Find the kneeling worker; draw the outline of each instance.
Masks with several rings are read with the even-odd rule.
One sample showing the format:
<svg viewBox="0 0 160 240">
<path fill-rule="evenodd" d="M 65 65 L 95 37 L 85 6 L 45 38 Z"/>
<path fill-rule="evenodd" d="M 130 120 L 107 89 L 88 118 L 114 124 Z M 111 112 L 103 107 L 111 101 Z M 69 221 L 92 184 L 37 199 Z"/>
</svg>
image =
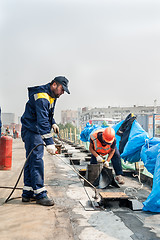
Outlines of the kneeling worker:
<svg viewBox="0 0 160 240">
<path fill-rule="evenodd" d="M 122 177 L 123 173 L 121 164 L 121 160 L 119 152 L 116 146 L 116 142 L 115 133 L 114 129 L 110 127 L 105 128 L 107 129 L 101 129 L 97 130 L 91 134 L 90 139 L 90 144 L 89 149 L 92 155 L 91 156 L 91 164 L 95 164 L 100 163 L 104 161 L 102 157 L 100 156 L 104 156 L 108 154 L 108 157 L 104 164 L 105 167 L 109 167 L 109 163 L 111 159 L 111 161 L 116 175 L 116 181 L 120 184 L 124 184 L 124 181 Z"/>
</svg>

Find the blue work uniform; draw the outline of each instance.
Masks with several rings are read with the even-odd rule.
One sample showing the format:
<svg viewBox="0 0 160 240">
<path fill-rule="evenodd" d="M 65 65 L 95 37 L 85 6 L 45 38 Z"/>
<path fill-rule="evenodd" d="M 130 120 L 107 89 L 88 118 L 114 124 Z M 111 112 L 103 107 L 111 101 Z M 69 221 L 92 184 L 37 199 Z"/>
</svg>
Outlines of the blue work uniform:
<svg viewBox="0 0 160 240">
<path fill-rule="evenodd" d="M 50 145 L 54 143 L 51 132 L 52 125 L 55 123 L 54 116 L 54 111 L 56 100 L 56 98 L 50 87 L 50 83 L 40 86 L 32 87 L 28 88 L 29 99 L 26 105 L 24 113 L 21 118 L 22 128 L 21 133 L 22 139 L 25 144 L 26 154 L 26 158 L 33 148 L 39 144 L 43 144 Z M 48 194 L 44 186 L 44 165 L 43 161 L 44 147 L 45 146 L 41 145 L 34 149 L 25 165 L 24 170 L 24 184 L 22 197 L 31 197 L 35 195 L 37 199 L 43 198 Z"/>
<path fill-rule="evenodd" d="M 121 159 L 120 154 L 116 146 L 116 139 L 114 139 L 113 143 L 111 145 L 111 149 L 115 149 L 115 152 L 112 158 L 111 159 L 112 164 L 116 175 L 123 175 L 123 172 L 121 164 Z M 98 140 L 101 142 L 102 146 L 104 146 L 107 144 L 104 141 L 102 136 L 103 132 L 101 130 L 97 135 Z M 96 157 L 92 154 L 91 155 L 91 159 L 90 163 L 93 164 L 97 164 L 97 161 Z M 90 141 L 93 145 L 93 141 L 90 137 Z"/>
</svg>

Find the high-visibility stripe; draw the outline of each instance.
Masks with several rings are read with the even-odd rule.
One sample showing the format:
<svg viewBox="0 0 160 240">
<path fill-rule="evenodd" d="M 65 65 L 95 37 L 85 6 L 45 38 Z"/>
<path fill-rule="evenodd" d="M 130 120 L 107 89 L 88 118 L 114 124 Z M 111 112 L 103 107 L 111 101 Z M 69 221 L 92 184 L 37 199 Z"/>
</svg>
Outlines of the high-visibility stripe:
<svg viewBox="0 0 160 240">
<path fill-rule="evenodd" d="M 110 149 L 110 146 L 109 148 L 97 147 L 97 150 L 105 150 L 106 151 Z"/>
<path fill-rule="evenodd" d="M 95 150 L 97 152 L 103 155 L 105 154 L 106 155 L 109 151 L 111 149 L 109 144 L 108 148 L 107 145 L 104 147 L 101 145 L 102 146 L 98 146 L 97 142 L 97 138 L 92 134 L 90 137 L 92 140 L 94 144 Z"/>
<path fill-rule="evenodd" d="M 38 194 L 44 191 L 46 191 L 46 188 L 44 187 L 34 190 L 33 189 L 33 188 L 28 186 L 24 186 L 23 189 L 23 190 L 30 191 L 34 191 L 34 193 Z"/>
<path fill-rule="evenodd" d="M 110 147 L 106 148 L 102 147 L 98 147 L 97 144 L 96 138 L 92 135 L 91 135 L 93 142 L 94 140 L 95 146 L 95 150 L 102 150 L 100 149 L 105 150 L 106 150 L 106 151 L 110 149 Z"/>
<path fill-rule="evenodd" d="M 29 191 L 33 191 L 33 188 L 29 186 L 25 186 L 24 185 L 23 190 Z"/>
<path fill-rule="evenodd" d="M 52 133 L 48 133 L 48 134 L 41 135 L 42 139 L 52 138 L 50 137 L 52 137 Z"/>
<path fill-rule="evenodd" d="M 49 94 L 45 93 L 36 93 L 38 94 L 34 94 L 35 101 L 41 98 L 47 99 L 52 106 L 53 104 L 53 103 L 55 99 L 56 98 L 51 98 L 53 97 L 49 96 Z"/>
<path fill-rule="evenodd" d="M 37 194 L 41 193 L 42 192 L 47 190 L 45 189 L 47 188 L 44 187 L 34 190 L 34 193 Z"/>
</svg>

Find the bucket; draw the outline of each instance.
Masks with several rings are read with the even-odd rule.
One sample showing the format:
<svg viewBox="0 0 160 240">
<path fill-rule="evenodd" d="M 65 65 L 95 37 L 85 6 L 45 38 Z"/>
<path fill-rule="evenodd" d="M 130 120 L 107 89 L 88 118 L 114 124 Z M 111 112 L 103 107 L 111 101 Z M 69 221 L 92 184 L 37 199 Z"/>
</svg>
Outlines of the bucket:
<svg viewBox="0 0 160 240">
<path fill-rule="evenodd" d="M 87 172 L 86 176 L 87 174 L 86 178 L 89 182 L 95 186 L 98 186 L 99 184 L 99 179 L 102 168 L 101 164 L 88 164 L 87 167 Z M 90 186 L 85 180 L 84 182 L 84 186 Z"/>
<path fill-rule="evenodd" d="M 61 150 L 62 144 L 56 144 L 55 146 L 57 149 L 57 154 L 61 154 Z"/>
<path fill-rule="evenodd" d="M 85 169 L 81 169 L 79 170 L 79 174 L 81 174 L 84 178 L 86 174 L 86 172 L 88 170 Z"/>
</svg>

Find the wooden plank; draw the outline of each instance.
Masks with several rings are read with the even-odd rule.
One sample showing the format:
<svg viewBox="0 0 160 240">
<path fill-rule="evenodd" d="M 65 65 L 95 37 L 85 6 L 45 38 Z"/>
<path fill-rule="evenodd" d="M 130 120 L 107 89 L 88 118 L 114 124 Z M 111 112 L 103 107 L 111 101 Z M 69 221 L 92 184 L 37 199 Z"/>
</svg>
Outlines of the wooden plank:
<svg viewBox="0 0 160 240">
<path fill-rule="evenodd" d="M 102 199 L 128 199 L 129 198 L 125 193 L 121 192 L 101 192 L 99 193 Z"/>
</svg>

